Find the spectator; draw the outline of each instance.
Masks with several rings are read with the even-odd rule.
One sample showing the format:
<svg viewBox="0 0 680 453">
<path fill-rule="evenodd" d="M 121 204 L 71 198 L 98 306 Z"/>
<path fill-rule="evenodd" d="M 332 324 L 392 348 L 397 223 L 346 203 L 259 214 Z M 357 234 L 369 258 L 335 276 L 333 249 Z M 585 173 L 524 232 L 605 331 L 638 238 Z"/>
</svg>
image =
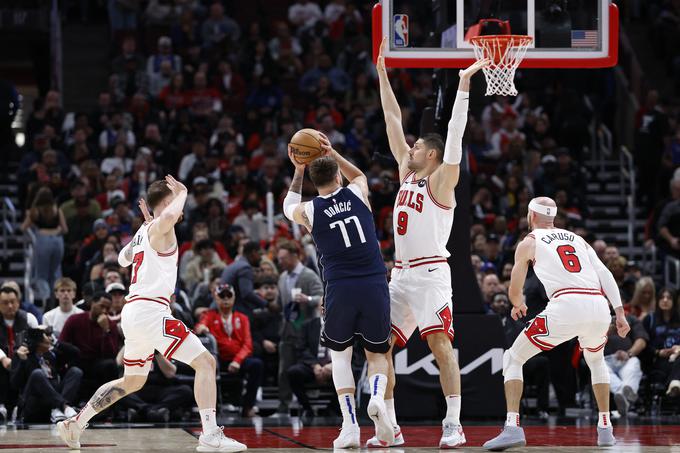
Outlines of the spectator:
<svg viewBox="0 0 680 453">
<path fill-rule="evenodd" d="M 203 281 L 207 283 L 213 272 L 220 272 L 226 267 L 217 254 L 212 240 L 208 239 L 203 239 L 194 245 L 194 257 L 188 262 L 185 273 L 180 278 L 191 292 L 199 282 Z"/>
<path fill-rule="evenodd" d="M 491 308 L 491 304 L 493 300 L 494 295 L 502 291 L 502 286 L 500 283 L 498 276 L 494 273 L 489 273 L 483 277 L 482 281 L 482 285 L 481 289 L 486 311 L 489 312 Z"/>
<path fill-rule="evenodd" d="M 151 76 L 150 77 L 149 93 L 152 98 L 158 98 L 158 97 L 162 90 L 169 86 L 171 84 L 174 74 L 172 70 L 172 63 L 168 60 L 161 62 L 159 71 Z"/>
<path fill-rule="evenodd" d="M 301 31 L 312 28 L 317 22 L 323 18 L 323 14 L 320 7 L 316 2 L 308 0 L 298 0 L 288 8 L 288 20 Z"/>
<path fill-rule="evenodd" d="M 262 359 L 265 365 L 265 379 L 271 376 L 274 384 L 278 381 L 278 347 L 280 340 L 282 323 L 281 308 L 277 283 L 277 278 L 273 276 L 263 275 L 256 279 L 256 290 L 260 296 L 267 301 L 267 306 L 265 309 L 255 310 L 251 326 L 251 330 L 253 339 L 253 355 Z"/>
<path fill-rule="evenodd" d="M 162 66 L 164 62 L 170 63 L 170 67 L 166 69 L 166 76 L 174 72 L 178 72 L 182 70 L 182 62 L 181 57 L 172 53 L 172 40 L 167 36 L 161 36 L 158 40 L 158 52 L 148 58 L 146 68 L 147 74 L 151 81 L 156 76 L 162 72 Z"/>
<path fill-rule="evenodd" d="M 333 66 L 332 61 L 329 55 L 324 54 L 319 56 L 317 66 L 309 69 L 300 79 L 299 86 L 300 91 L 310 93 L 316 91 L 320 78 L 325 76 L 330 80 L 332 87 L 335 92 L 343 93 L 347 91 L 351 83 L 351 79 L 343 70 Z M 336 143 L 331 141 L 335 145 Z"/>
<path fill-rule="evenodd" d="M 316 317 L 307 320 L 302 326 L 296 345 L 297 363 L 290 365 L 285 371 L 292 390 L 303 409 L 302 417 L 306 418 L 315 416 L 305 389 L 306 385 L 314 383 L 332 388 L 332 365 L 328 348 L 320 345 L 321 317 Z"/>
<path fill-rule="evenodd" d="M 659 237 L 664 240 L 660 242 L 660 246 L 665 250 L 674 255 L 678 255 L 680 252 L 680 200 L 674 200 L 665 205 L 660 215 L 657 226 Z"/>
<path fill-rule="evenodd" d="M 88 196 L 87 184 L 79 179 L 72 183 L 70 190 L 71 198 L 65 202 L 61 204 L 60 208 L 68 224 L 70 222 L 77 217 L 78 209 L 78 205 L 87 205 L 87 212 L 89 216 L 96 218 L 101 217 L 101 208 L 98 202 Z"/>
<path fill-rule="evenodd" d="M 266 218 L 262 212 L 260 212 L 260 207 L 257 201 L 249 199 L 242 202 L 242 212 L 234 220 L 233 224 L 242 227 L 248 237 L 255 242 L 260 242 L 267 239 L 267 229 Z"/>
<path fill-rule="evenodd" d="M 137 51 L 137 43 L 135 38 L 131 36 L 126 36 L 121 43 L 121 54 L 113 59 L 111 67 L 114 73 L 123 72 L 125 68 L 126 61 L 131 59 L 136 60 L 138 65 L 141 67 L 144 63 L 143 58 Z"/>
<path fill-rule="evenodd" d="M 241 32 L 238 24 L 232 19 L 224 15 L 224 7 L 218 2 L 214 2 L 210 7 L 209 12 L 209 16 L 204 22 L 201 29 L 201 34 L 204 46 L 209 47 L 220 45 L 226 41 L 231 42 L 236 42 L 240 36 Z"/>
<path fill-rule="evenodd" d="M 642 277 L 636 282 L 633 296 L 628 308 L 630 313 L 638 319 L 641 320 L 645 318 L 648 314 L 655 311 L 656 307 L 656 290 L 654 282 L 651 277 Z"/>
<path fill-rule="evenodd" d="M 193 82 L 193 89 L 187 92 L 186 99 L 190 113 L 195 117 L 200 118 L 204 118 L 222 111 L 221 97 L 219 91 L 207 85 L 207 77 L 205 72 L 199 72 L 194 75 Z"/>
<path fill-rule="evenodd" d="M 0 422 L 6 421 L 8 413 L 16 402 L 16 394 L 10 391 L 10 371 L 16 350 L 21 343 L 22 337 L 29 328 L 38 328 L 38 323 L 35 317 L 31 314 L 19 309 L 19 294 L 13 287 L 3 285 L 0 289 L 0 362 L 2 366 L 0 366 Z"/>
<path fill-rule="evenodd" d="M 255 405 L 256 395 L 262 381 L 263 363 L 261 359 L 252 356 L 252 341 L 249 318 L 243 314 L 234 310 L 235 296 L 234 288 L 227 283 L 216 287 L 213 294 L 217 309 L 204 312 L 194 329 L 197 335 L 208 333 L 212 334 L 217 343 L 221 368 L 231 374 L 247 378 L 246 392 L 243 398 L 242 413 L 243 417 L 252 417 L 256 414 Z"/>
<path fill-rule="evenodd" d="M 280 267 L 283 271 L 279 278 L 278 284 L 284 318 L 279 349 L 279 403 L 278 414 L 287 414 L 292 392 L 291 384 L 288 379 L 288 370 L 296 361 L 295 352 L 296 346 L 300 337 L 302 325 L 305 321 L 315 318 L 318 313 L 317 307 L 321 304 L 323 293 L 323 286 L 320 277 L 310 269 L 304 266 L 300 260 L 300 252 L 296 244 L 291 242 L 284 242 L 278 247 L 277 259 Z"/>
<path fill-rule="evenodd" d="M 535 385 L 538 391 L 537 402 L 537 406 L 538 414 L 541 419 L 547 420 L 548 416 L 549 406 L 550 369 L 550 363 L 548 358 L 544 355 L 539 354 L 531 358 L 524 365 L 524 374 L 527 379 L 526 384 Z M 518 335 L 523 334 L 525 326 L 525 320 L 521 319 L 516 321 L 510 316 L 510 303 L 507 294 L 503 292 L 498 292 L 492 296 L 490 308 L 492 312 L 500 317 L 508 347 L 513 344 Z"/>
<path fill-rule="evenodd" d="M 611 380 L 610 390 L 613 395 L 619 413 L 622 417 L 626 417 L 631 403 L 637 401 L 640 381 L 642 377 L 641 363 L 638 357 L 645 349 L 649 340 L 649 336 L 638 318 L 630 314 L 626 316 L 631 329 L 625 338 L 621 338 L 617 332 L 614 316 L 607 335 L 608 339 L 605 348 L 604 353 Z"/>
<path fill-rule="evenodd" d="M 89 311 L 73 315 L 66 320 L 58 341 L 68 343 L 78 348 L 80 356 L 80 367 L 83 371 L 85 384 L 81 390 L 81 394 L 89 394 L 91 389 L 95 389 L 107 382 L 114 380 L 118 377 L 118 369 L 115 359 L 120 346 L 120 341 L 116 322 L 109 320 L 108 313 L 111 307 L 111 298 L 107 293 L 100 291 L 92 296 Z"/>
<path fill-rule="evenodd" d="M 64 254 L 64 244 L 63 235 L 68 232 L 63 211 L 58 208 L 52 192 L 49 188 L 43 187 L 38 190 L 30 209 L 26 212 L 25 219 L 21 227 L 24 232 L 34 226 L 36 241 L 34 248 L 34 275 L 36 282 L 38 299 L 47 300 L 56 279 L 60 278 L 62 273 L 61 265 Z"/>
<path fill-rule="evenodd" d="M 77 350 L 73 346 L 62 343 L 53 344 L 52 337 L 46 333 L 45 328 L 34 328 L 28 330 L 23 344 L 16 350 L 15 359 L 12 364 L 11 379 L 12 387 L 18 391 L 21 396 L 20 401 L 23 421 L 27 423 L 43 423 L 49 421 L 55 423 L 77 415 L 73 407 L 77 402 L 78 392 L 83 374 L 82 370 L 74 365 L 77 355 Z"/>
<path fill-rule="evenodd" d="M 201 141 L 195 141 L 191 147 L 191 153 L 183 157 L 180 164 L 178 172 L 178 176 L 181 181 L 188 181 L 188 178 L 195 166 L 202 164 L 203 161 L 206 155 L 207 149 L 205 144 Z M 194 180 L 194 186 L 197 184 Z"/>
<path fill-rule="evenodd" d="M 246 243 L 243 247 L 243 251 L 240 257 L 224 269 L 221 276 L 221 282 L 229 284 L 235 288 L 236 294 L 235 310 L 246 315 L 250 318 L 254 309 L 259 308 L 263 308 L 267 306 L 267 302 L 259 296 L 257 294 L 254 289 L 254 273 L 253 268 L 258 266 L 262 258 L 262 254 L 259 244 L 251 241 Z"/>
<path fill-rule="evenodd" d="M 667 386 L 667 394 L 675 397 L 680 396 L 680 360 L 676 360 L 680 353 L 680 305 L 675 291 L 664 287 L 659 293 L 657 306 L 655 311 L 647 315 L 643 320 L 643 324 L 649 336 L 649 343 L 653 357 L 653 374 Z"/>
<path fill-rule="evenodd" d="M 43 314 L 41 310 L 35 305 L 27 300 L 22 299 L 22 293 L 19 285 L 16 281 L 10 280 L 4 282 L 0 287 L 8 287 L 14 289 L 18 295 L 20 302 L 19 308 L 32 315 L 36 318 L 38 324 L 41 324 L 43 319 Z"/>
<path fill-rule="evenodd" d="M 99 135 L 99 144 L 101 152 L 105 152 L 108 148 L 120 143 L 130 148 L 134 148 L 136 144 L 136 139 L 133 132 L 125 123 L 122 112 L 112 112 L 109 120 L 105 128 Z M 130 97 L 139 90 L 131 90 Z M 132 76 L 134 78 L 134 71 Z"/>
<path fill-rule="evenodd" d="M 60 334 L 67 319 L 73 315 L 78 314 L 84 311 L 74 305 L 76 294 L 77 284 L 71 279 L 67 277 L 58 279 L 55 283 L 54 288 L 55 296 L 59 305 L 48 312 L 43 316 L 43 324 L 50 328 L 55 337 L 59 338 Z"/>
<path fill-rule="evenodd" d="M 598 239 L 592 243 L 592 247 L 596 253 L 600 260 L 604 262 L 604 255 L 606 248 L 607 250 L 607 245 L 605 241 L 600 239 Z"/>
<path fill-rule="evenodd" d="M 119 273 L 110 270 L 105 277 L 105 282 L 109 281 L 111 283 L 107 283 L 105 291 L 110 296 L 112 303 L 108 313 L 110 321 L 114 321 L 119 322 L 121 317 L 123 307 L 126 303 L 125 298 L 127 291 L 125 285 L 120 281 L 111 281 L 110 280 L 109 275 L 117 275 L 119 279 L 121 278 Z"/>
</svg>

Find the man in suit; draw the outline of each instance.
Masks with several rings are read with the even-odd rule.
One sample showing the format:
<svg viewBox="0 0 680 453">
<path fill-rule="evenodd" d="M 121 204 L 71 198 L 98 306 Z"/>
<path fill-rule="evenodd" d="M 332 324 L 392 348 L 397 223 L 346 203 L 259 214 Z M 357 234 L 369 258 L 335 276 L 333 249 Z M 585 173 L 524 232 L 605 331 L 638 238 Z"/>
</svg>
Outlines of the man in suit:
<svg viewBox="0 0 680 453">
<path fill-rule="evenodd" d="M 290 366 L 287 370 L 287 375 L 293 392 L 296 396 L 303 410 L 302 417 L 314 415 L 310 402 L 305 390 L 305 385 L 315 382 L 320 385 L 325 384 L 332 385 L 332 366 L 330 354 L 328 348 L 320 345 L 321 319 L 317 317 L 306 321 L 302 325 L 296 348 L 299 359 L 297 363 Z"/>
<path fill-rule="evenodd" d="M 300 252 L 298 246 L 292 242 L 285 242 L 279 245 L 277 257 L 279 266 L 283 271 L 279 279 L 279 292 L 284 316 L 279 353 L 279 396 L 280 402 L 277 414 L 288 415 L 288 406 L 292 396 L 292 392 L 288 377 L 288 368 L 296 362 L 295 349 L 302 325 L 307 320 L 318 318 L 318 309 L 323 297 L 323 286 L 320 278 L 316 273 L 302 264 L 300 260 Z"/>
<path fill-rule="evenodd" d="M 242 313 L 252 320 L 252 314 L 254 309 L 267 307 L 267 302 L 256 293 L 254 285 L 254 275 L 253 268 L 259 266 L 261 259 L 261 250 L 259 244 L 251 241 L 244 245 L 242 255 L 231 264 L 224 269 L 221 276 L 221 283 L 230 285 L 236 289 L 236 299 L 234 310 Z"/>
</svg>

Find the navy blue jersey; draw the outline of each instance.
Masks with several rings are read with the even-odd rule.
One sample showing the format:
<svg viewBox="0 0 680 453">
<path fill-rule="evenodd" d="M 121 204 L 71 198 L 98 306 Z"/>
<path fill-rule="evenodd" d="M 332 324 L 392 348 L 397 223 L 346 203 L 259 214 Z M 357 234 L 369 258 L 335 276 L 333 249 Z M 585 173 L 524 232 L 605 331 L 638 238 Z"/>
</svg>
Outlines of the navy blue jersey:
<svg viewBox="0 0 680 453">
<path fill-rule="evenodd" d="M 328 195 L 315 197 L 311 202 L 314 208 L 312 224 L 312 235 L 320 255 L 320 263 L 322 267 L 322 277 L 326 281 L 379 274 L 386 275 L 386 269 L 383 261 L 375 231 L 374 220 L 371 212 L 362 199 L 348 187 L 344 187 Z"/>
</svg>

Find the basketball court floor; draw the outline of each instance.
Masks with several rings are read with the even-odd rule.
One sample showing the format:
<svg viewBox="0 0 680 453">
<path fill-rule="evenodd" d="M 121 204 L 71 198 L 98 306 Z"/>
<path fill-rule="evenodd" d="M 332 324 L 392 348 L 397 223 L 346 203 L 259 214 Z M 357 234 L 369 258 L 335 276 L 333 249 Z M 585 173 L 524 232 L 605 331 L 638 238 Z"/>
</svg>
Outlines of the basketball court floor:
<svg viewBox="0 0 680 453">
<path fill-rule="evenodd" d="M 553 417 L 548 423 L 524 425 L 529 445 L 525 448 L 511 451 L 544 452 L 577 452 L 600 451 L 633 452 L 680 452 L 680 427 L 677 416 L 652 419 L 636 419 L 627 423 L 618 423 L 614 429 L 619 443 L 614 447 L 600 449 L 595 446 L 596 433 L 592 419 L 557 419 Z M 82 451 L 95 453 L 104 452 L 126 453 L 131 452 L 195 452 L 200 426 L 136 424 L 100 424 L 88 429 L 81 440 Z M 320 419 L 313 425 L 301 425 L 299 419 L 277 420 L 256 418 L 252 420 L 231 419 L 222 421 L 227 427 L 226 434 L 248 445 L 249 450 L 275 452 L 300 452 L 316 450 L 331 450 L 332 440 L 337 436 L 338 428 L 334 420 Z M 0 426 L 0 451 L 46 452 L 68 451 L 67 447 L 62 444 L 55 429 L 48 425 L 34 426 Z M 385 453 L 398 453 L 435 451 L 440 435 L 440 428 L 435 423 L 423 424 L 401 424 L 407 443 L 403 448 L 381 449 Z M 468 443 L 463 450 L 482 451 L 481 445 L 499 432 L 500 422 L 466 422 L 464 426 Z M 368 419 L 362 423 L 362 443 L 374 433 Z"/>
</svg>

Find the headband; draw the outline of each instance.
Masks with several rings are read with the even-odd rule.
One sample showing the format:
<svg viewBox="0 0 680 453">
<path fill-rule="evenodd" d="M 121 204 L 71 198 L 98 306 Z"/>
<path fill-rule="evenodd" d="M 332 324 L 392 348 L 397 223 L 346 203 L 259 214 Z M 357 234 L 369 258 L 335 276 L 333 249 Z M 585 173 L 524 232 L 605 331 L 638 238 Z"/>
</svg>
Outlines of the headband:
<svg viewBox="0 0 680 453">
<path fill-rule="evenodd" d="M 540 214 L 551 217 L 555 217 L 557 213 L 557 207 L 552 207 L 546 206 L 539 204 L 534 198 L 529 204 L 528 208 L 533 211 Z"/>
</svg>

